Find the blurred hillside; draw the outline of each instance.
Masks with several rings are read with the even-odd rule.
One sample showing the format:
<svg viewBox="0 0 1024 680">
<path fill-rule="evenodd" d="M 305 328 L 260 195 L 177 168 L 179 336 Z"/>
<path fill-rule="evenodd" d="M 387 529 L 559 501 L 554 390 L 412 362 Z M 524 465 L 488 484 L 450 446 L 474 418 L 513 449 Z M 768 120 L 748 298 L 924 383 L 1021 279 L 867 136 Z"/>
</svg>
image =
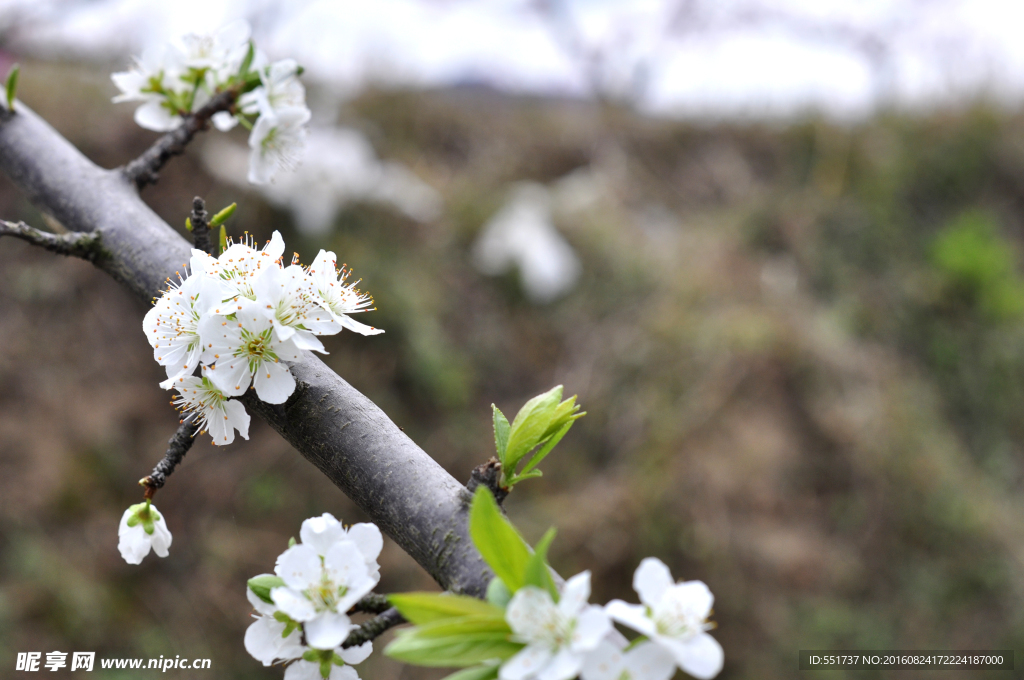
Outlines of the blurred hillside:
<svg viewBox="0 0 1024 680">
<path fill-rule="evenodd" d="M 531 541 L 556 524 L 552 562 L 562 574 L 593 570 L 596 601 L 632 596 L 631 572 L 646 554 L 663 558 L 678 578 L 705 580 L 716 595 L 716 636 L 727 650 L 724 678 L 793 678 L 798 649 L 1024 649 L 1024 281 L 1020 260 L 1024 226 L 1024 118 L 982 107 L 916 119 L 890 114 L 849 129 L 812 119 L 786 126 L 735 126 L 656 121 L 612 107 L 520 98 L 469 89 L 441 92 L 367 92 L 339 109 L 337 122 L 365 132 L 381 159 L 403 162 L 443 196 L 443 214 L 425 225 L 376 204 L 350 204 L 322 238 L 297 233 L 291 215 L 208 176 L 201 159 L 202 140 L 169 167 L 144 197 L 170 224 L 181 227 L 194 194 L 216 208 L 239 201 L 231 231 L 266 238 L 277 228 L 307 264 L 321 247 L 335 250 L 375 296 L 379 311 L 362 319 L 388 331 L 381 337 L 327 337 L 327 363 L 372 399 L 459 480 L 491 454 L 490 403 L 512 413 L 529 397 L 560 382 L 589 412 L 544 465 L 545 477 L 519 486 L 506 505 Z M 128 567 L 116 553 L 116 524 L 177 425 L 139 325 L 146 308 L 92 267 L 6 240 L 0 242 L 0 631 L 0 667 L 10 668 L 18 650 L 96 650 L 98 655 L 211 657 L 217 678 L 281 678 L 247 656 L 241 642 L 248 619 L 243 580 L 269 569 L 303 518 L 329 510 L 350 523 L 362 518 L 352 504 L 263 424 L 254 422 L 250 439 L 219 450 L 200 440 L 156 500 L 175 535 L 170 558 Z M 555 224 L 584 264 L 576 290 L 546 306 L 529 302 L 516 275 L 485 278 L 470 265 L 474 238 L 523 179 L 553 187 Z M 19 95 L 98 163 L 112 167 L 133 158 L 155 138 L 131 123 L 131 108 L 109 104 L 112 88 L 103 73 L 32 62 L 24 66 Z M 433 587 L 418 567 L 387 540 L 381 590 Z M 6 178 L 0 180 L 0 216 L 41 225 L 43 221 Z M 442 677 L 443 672 L 412 672 L 377 656 L 359 669 L 363 679 Z M 849 677 L 926 677 L 921 671 L 874 675 L 862 671 Z"/>
</svg>

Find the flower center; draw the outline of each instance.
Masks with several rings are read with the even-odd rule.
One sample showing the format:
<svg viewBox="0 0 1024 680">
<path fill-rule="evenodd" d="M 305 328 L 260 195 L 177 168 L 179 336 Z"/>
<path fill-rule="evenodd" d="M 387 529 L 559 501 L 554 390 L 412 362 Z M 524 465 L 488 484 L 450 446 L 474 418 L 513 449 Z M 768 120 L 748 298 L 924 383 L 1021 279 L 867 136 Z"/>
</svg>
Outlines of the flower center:
<svg viewBox="0 0 1024 680">
<path fill-rule="evenodd" d="M 320 583 L 311 586 L 302 593 L 312 602 L 315 609 L 318 613 L 326 611 L 336 611 L 338 602 L 344 597 L 348 589 L 346 585 L 338 585 L 333 582 L 326 573 L 323 572 Z"/>
</svg>

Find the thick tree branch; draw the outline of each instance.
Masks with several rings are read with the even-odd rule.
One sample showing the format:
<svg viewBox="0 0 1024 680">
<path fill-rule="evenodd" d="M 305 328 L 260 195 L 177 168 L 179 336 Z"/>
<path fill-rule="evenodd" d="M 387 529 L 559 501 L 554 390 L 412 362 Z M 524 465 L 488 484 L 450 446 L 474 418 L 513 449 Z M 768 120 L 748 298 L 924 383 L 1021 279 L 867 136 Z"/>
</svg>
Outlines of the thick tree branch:
<svg viewBox="0 0 1024 680">
<path fill-rule="evenodd" d="M 242 399 L 249 410 L 264 419 L 365 511 L 380 528 L 431 574 L 444 589 L 483 597 L 492 574 L 469 539 L 467 524 L 469 494 L 465 488 L 409 439 L 379 408 L 308 352 L 292 369 L 298 385 L 286 405 L 273 407 L 249 395 Z M 181 268 L 190 256 L 190 244 L 167 225 L 139 197 L 135 185 L 122 170 L 104 170 L 93 164 L 23 103 L 18 102 L 17 113 L 0 120 L 0 167 L 40 209 L 50 213 L 71 231 L 100 233 L 106 255 L 97 263 L 146 303 L 159 294 L 166 278 Z"/>
<path fill-rule="evenodd" d="M 232 89 L 217 94 L 204 106 L 192 114 L 184 117 L 181 125 L 158 139 L 153 145 L 137 158 L 124 167 L 123 172 L 140 190 L 150 184 L 155 184 L 159 177 L 158 172 L 172 156 L 181 154 L 197 132 L 207 129 L 210 119 L 217 113 L 230 110 L 237 99 L 237 92 Z"/>
<path fill-rule="evenodd" d="M 22 222 L 12 222 L 0 220 L 0 236 L 13 236 L 55 253 L 67 256 L 74 256 L 94 262 L 102 253 L 99 232 L 58 234 L 40 231 Z"/>
<path fill-rule="evenodd" d="M 347 648 L 358 646 L 376 638 L 390 628 L 408 622 L 395 608 L 390 608 L 361 625 L 348 636 L 341 646 Z"/>
</svg>

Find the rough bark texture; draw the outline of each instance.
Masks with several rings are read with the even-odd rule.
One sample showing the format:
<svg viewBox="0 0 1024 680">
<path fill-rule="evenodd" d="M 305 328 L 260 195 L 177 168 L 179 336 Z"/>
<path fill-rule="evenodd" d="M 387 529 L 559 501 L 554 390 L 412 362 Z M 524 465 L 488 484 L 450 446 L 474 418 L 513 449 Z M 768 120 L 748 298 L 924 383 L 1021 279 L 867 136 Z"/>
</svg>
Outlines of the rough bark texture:
<svg viewBox="0 0 1024 680">
<path fill-rule="evenodd" d="M 309 353 L 293 370 L 298 386 L 286 405 L 272 406 L 259 401 L 251 391 L 243 400 L 248 410 L 262 417 L 305 457 L 322 471 L 446 589 L 483 597 L 491 574 L 468 537 L 467 520 L 469 494 L 467 490 L 406 436 L 377 406 Z M 159 293 L 166 278 L 181 270 L 190 255 L 190 245 L 164 222 L 139 197 L 134 183 L 122 169 L 107 170 L 97 167 L 20 101 L 14 114 L 0 113 L 0 167 L 29 197 L 38 208 L 50 214 L 72 232 L 99 232 L 103 251 L 94 262 L 142 299 L 148 301 Z"/>
</svg>

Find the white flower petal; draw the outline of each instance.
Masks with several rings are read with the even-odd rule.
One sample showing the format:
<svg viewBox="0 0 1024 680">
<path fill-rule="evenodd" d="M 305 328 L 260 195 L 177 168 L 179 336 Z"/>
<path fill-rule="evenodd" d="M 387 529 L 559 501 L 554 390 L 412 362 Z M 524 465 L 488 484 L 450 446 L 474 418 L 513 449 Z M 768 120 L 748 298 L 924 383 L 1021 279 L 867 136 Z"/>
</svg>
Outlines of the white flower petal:
<svg viewBox="0 0 1024 680">
<path fill-rule="evenodd" d="M 366 336 L 381 334 L 385 332 L 383 329 L 376 328 L 359 322 L 346 315 L 342 314 L 337 316 L 337 320 L 343 327 Z"/>
<path fill-rule="evenodd" d="M 585 571 L 568 579 L 560 596 L 558 607 L 562 614 L 568 617 L 574 617 L 587 606 L 591 590 L 590 580 L 591 576 L 589 571 Z"/>
<path fill-rule="evenodd" d="M 248 431 L 251 420 L 242 403 L 236 400 L 228 400 L 223 404 L 230 427 L 238 430 L 239 435 L 248 441 Z"/>
<path fill-rule="evenodd" d="M 547 592 L 532 586 L 524 586 L 515 593 L 507 607 L 505 617 L 514 633 L 523 638 L 533 640 L 550 638 L 552 634 L 545 625 L 558 613 L 555 605 Z"/>
<path fill-rule="evenodd" d="M 345 532 L 340 522 L 330 513 L 324 513 L 320 516 L 307 519 L 301 524 L 300 535 L 301 542 L 314 548 L 319 555 L 324 556 L 333 544 L 345 539 Z"/>
<path fill-rule="evenodd" d="M 264 361 L 256 369 L 254 380 L 255 391 L 261 400 L 270 404 L 281 404 L 287 401 L 288 397 L 294 392 L 296 383 L 288 367 L 280 362 Z"/>
<path fill-rule="evenodd" d="M 653 642 L 648 641 L 640 644 L 625 654 L 625 667 L 628 671 L 632 680 L 669 680 L 674 674 L 676 665 L 674 656 L 661 646 Z"/>
<path fill-rule="evenodd" d="M 348 540 L 352 541 L 358 547 L 364 558 L 368 563 L 376 561 L 382 551 L 383 545 L 383 538 L 379 529 L 375 524 L 369 523 L 358 523 L 350 527 L 347 533 Z"/>
<path fill-rule="evenodd" d="M 285 669 L 284 680 L 323 680 L 319 670 L 319 664 L 300 660 L 291 664 Z"/>
<path fill-rule="evenodd" d="M 141 524 L 140 524 L 119 533 L 119 541 L 118 548 L 121 555 L 126 562 L 130 564 L 140 564 L 143 559 L 150 551 L 151 547 L 151 543 Z"/>
<path fill-rule="evenodd" d="M 305 631 L 307 644 L 311 647 L 319 649 L 332 649 L 340 645 L 347 637 L 354 626 L 346 613 L 324 612 L 314 618 L 305 622 L 303 627 Z"/>
<path fill-rule="evenodd" d="M 569 680 L 575 677 L 579 674 L 582 664 L 582 655 L 575 653 L 568 649 L 564 648 L 559 651 L 554 656 L 537 675 L 538 680 Z"/>
<path fill-rule="evenodd" d="M 546 647 L 538 645 L 529 645 L 506 661 L 499 670 L 499 680 L 524 680 L 529 677 L 533 677 L 551 660 L 552 654 Z"/>
<path fill-rule="evenodd" d="M 294 589 L 286 587 L 278 587 L 271 590 L 271 597 L 278 609 L 296 621 L 304 622 L 312 620 L 317 614 L 313 604 L 300 592 Z"/>
<path fill-rule="evenodd" d="M 367 659 L 372 653 L 373 649 L 373 645 L 372 641 L 367 641 L 361 645 L 345 649 L 341 649 L 338 653 L 347 664 L 358 664 Z"/>
<path fill-rule="evenodd" d="M 572 636 L 571 648 L 576 651 L 587 651 L 596 648 L 612 630 L 612 625 L 608 615 L 602 607 L 590 605 L 578 616 Z"/>
<path fill-rule="evenodd" d="M 581 680 L 620 680 L 622 673 L 625 669 L 625 659 L 624 652 L 613 644 L 605 643 L 586 655 L 581 670 Z M 674 659 L 672 665 L 674 669 Z"/>
<path fill-rule="evenodd" d="M 160 558 L 167 557 L 169 553 L 168 550 L 172 542 L 172 536 L 166 525 L 165 521 L 162 517 L 154 522 L 154 532 L 150 537 L 153 550 Z"/>
<path fill-rule="evenodd" d="M 136 109 L 134 116 L 135 122 L 143 128 L 159 132 L 166 132 L 177 128 L 182 122 L 182 118 L 171 113 L 167 108 L 162 105 L 163 97 L 151 99 Z"/>
<path fill-rule="evenodd" d="M 671 652 L 680 668 L 691 675 L 701 680 L 706 680 L 714 677 L 721 671 L 724 660 L 724 653 L 719 643 L 712 637 L 706 633 L 702 633 L 686 641 L 656 636 L 653 640 Z"/>
<path fill-rule="evenodd" d="M 661 560 L 651 557 L 643 559 L 635 572 L 633 582 L 634 589 L 640 597 L 641 602 L 648 606 L 653 607 L 660 601 L 665 593 L 674 583 L 669 569 Z"/>
<path fill-rule="evenodd" d="M 211 119 L 214 125 L 219 131 L 226 132 L 234 128 L 238 122 L 236 116 L 227 111 L 221 111 L 213 115 Z"/>
<path fill-rule="evenodd" d="M 204 374 L 218 388 L 226 395 L 235 396 L 241 395 L 248 389 L 252 379 L 252 375 L 247 357 L 232 357 L 218 359 L 215 365 L 208 367 Z"/>
<path fill-rule="evenodd" d="M 293 630 L 286 638 L 282 635 L 286 626 L 269 616 L 261 616 L 252 624 L 248 628 L 245 634 L 244 643 L 247 652 L 257 660 L 262 662 L 264 666 L 269 666 L 276 660 L 287 660 L 301 657 L 304 649 L 301 643 L 301 637 L 298 629 Z"/>
<path fill-rule="evenodd" d="M 681 583 L 673 586 L 667 590 L 660 605 L 664 606 L 664 600 L 672 600 L 676 608 L 680 609 L 684 608 L 692 611 L 697 618 L 703 620 L 709 616 L 713 606 L 714 598 L 709 588 L 701 581 L 695 580 Z"/>
<path fill-rule="evenodd" d="M 299 544 L 289 548 L 277 558 L 275 569 L 275 573 L 284 580 L 289 587 L 299 590 L 303 590 L 315 584 L 319 583 L 322 569 L 320 557 L 315 549 L 310 546 Z"/>
<path fill-rule="evenodd" d="M 613 600 L 606 605 L 605 610 L 608 615 L 616 621 L 646 636 L 652 636 L 656 631 L 655 623 L 647 614 L 645 607 L 641 605 L 632 605 L 620 600 Z"/>
</svg>

